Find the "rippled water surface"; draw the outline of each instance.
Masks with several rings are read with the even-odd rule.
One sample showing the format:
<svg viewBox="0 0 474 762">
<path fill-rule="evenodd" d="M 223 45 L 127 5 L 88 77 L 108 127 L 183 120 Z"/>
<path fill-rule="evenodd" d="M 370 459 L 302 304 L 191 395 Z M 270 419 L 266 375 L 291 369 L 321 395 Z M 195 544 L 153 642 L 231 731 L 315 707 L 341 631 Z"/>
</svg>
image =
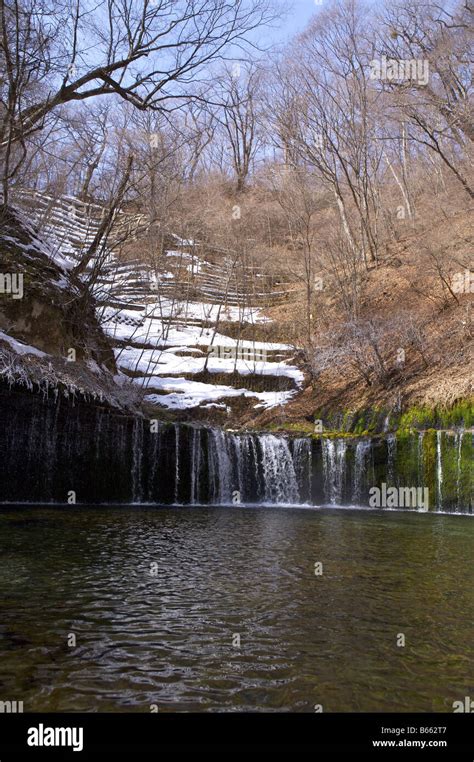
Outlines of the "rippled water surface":
<svg viewBox="0 0 474 762">
<path fill-rule="evenodd" d="M 153 703 L 162 711 L 245 710 L 312 711 L 316 703 L 328 711 L 452 711 L 452 702 L 474 694 L 473 588 L 474 521 L 467 516 L 323 509 L 219 507 L 207 508 L 49 508 L 37 507 L 0 509 L 0 700 L 23 700 L 25 711 L 149 711 Z M 405 634 L 406 647 L 397 647 L 397 635 Z M 317 562 L 322 563 L 322 575 L 314 574 Z"/>
</svg>

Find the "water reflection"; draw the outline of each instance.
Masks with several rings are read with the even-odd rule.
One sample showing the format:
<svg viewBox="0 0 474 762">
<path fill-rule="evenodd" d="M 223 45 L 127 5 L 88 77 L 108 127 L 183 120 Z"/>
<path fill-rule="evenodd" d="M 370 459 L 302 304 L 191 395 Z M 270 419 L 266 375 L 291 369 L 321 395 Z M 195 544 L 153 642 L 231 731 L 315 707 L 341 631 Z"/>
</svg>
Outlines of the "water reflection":
<svg viewBox="0 0 474 762">
<path fill-rule="evenodd" d="M 25 711 L 149 711 L 150 704 L 158 704 L 160 711 L 224 710 L 309 711 L 319 702 L 326 711 L 452 711 L 452 702 L 472 693 L 474 647 L 471 630 L 474 608 L 474 595 L 470 581 L 474 524 L 469 517 L 369 511 L 265 508 L 49 508 L 1 509 L 0 514 L 0 677 L 1 695 L 24 701 Z M 406 636 L 405 649 L 395 645 L 399 632 Z M 323 575 L 314 575 L 315 562 L 323 563 Z M 77 638 L 74 649 L 67 644 L 71 633 Z M 231 645 L 238 634 L 241 648 Z"/>
</svg>

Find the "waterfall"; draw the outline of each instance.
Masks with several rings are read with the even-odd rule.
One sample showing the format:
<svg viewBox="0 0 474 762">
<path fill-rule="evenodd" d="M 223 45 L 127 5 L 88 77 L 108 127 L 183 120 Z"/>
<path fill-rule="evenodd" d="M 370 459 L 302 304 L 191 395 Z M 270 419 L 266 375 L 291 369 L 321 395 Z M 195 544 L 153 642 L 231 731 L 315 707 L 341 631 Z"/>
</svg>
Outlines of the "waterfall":
<svg viewBox="0 0 474 762">
<path fill-rule="evenodd" d="M 354 473 L 352 493 L 352 502 L 355 504 L 360 504 L 362 492 L 363 477 L 367 470 L 367 459 L 371 451 L 371 440 L 362 440 L 357 443 L 355 453 Z"/>
<path fill-rule="evenodd" d="M 219 480 L 219 472 L 217 458 L 217 451 L 215 437 L 215 433 L 213 430 L 208 433 L 207 439 L 208 447 L 208 498 L 209 502 L 218 502 Z"/>
<path fill-rule="evenodd" d="M 175 486 L 174 503 L 177 504 L 179 503 L 179 497 L 180 475 L 180 459 L 179 455 L 180 445 L 180 429 L 179 425 L 175 424 L 174 426 L 175 436 Z"/>
<path fill-rule="evenodd" d="M 192 436 L 191 453 L 191 481 L 190 500 L 191 504 L 199 503 L 201 467 L 201 429 L 194 427 Z"/>
<path fill-rule="evenodd" d="M 261 466 L 259 464 L 259 456 L 256 437 L 247 434 L 246 438 L 248 443 L 248 455 L 245 486 L 245 491 L 243 494 L 244 499 L 248 499 L 251 501 L 258 501 L 263 497 L 264 491 L 264 486 L 259 478 L 259 474 L 261 470 Z"/>
<path fill-rule="evenodd" d="M 456 438 L 455 441 L 457 450 L 456 467 L 456 512 L 459 512 L 461 508 L 461 477 L 462 473 L 461 469 L 462 463 L 462 444 L 463 440 L 464 430 L 460 429 L 456 434 Z"/>
<path fill-rule="evenodd" d="M 387 447 L 387 483 L 391 486 L 396 486 L 396 472 L 395 468 L 396 460 L 396 436 L 393 434 L 389 434 L 386 439 Z"/>
<path fill-rule="evenodd" d="M 232 483 L 232 475 L 233 473 L 232 462 L 229 456 L 228 447 L 229 437 L 225 433 L 218 429 L 212 429 L 210 438 L 211 446 L 209 457 L 210 464 L 209 479 L 213 489 L 211 501 L 217 504 L 224 504 L 232 502 L 232 494 L 236 487 Z"/>
<path fill-rule="evenodd" d="M 154 424 L 156 427 L 151 434 L 152 445 L 150 449 L 150 458 L 147 487 L 147 501 L 152 503 L 155 489 L 155 482 L 157 475 L 160 456 L 161 432 L 161 426 L 156 420 Z"/>
<path fill-rule="evenodd" d="M 262 464 L 264 484 L 264 503 L 285 503 L 290 504 L 299 503 L 299 492 L 295 470 L 287 438 L 264 434 L 259 437 L 262 454 Z"/>
<path fill-rule="evenodd" d="M 12 412 L 8 397 L 0 401 L 2 424 L 0 437 L 0 502 L 64 503 L 73 489 L 80 504 L 110 504 L 150 503 L 159 505 L 244 504 L 314 504 L 319 505 L 368 504 L 367 487 L 387 482 L 392 486 L 427 486 L 436 510 L 472 513 L 472 500 L 469 470 L 472 442 L 470 432 L 460 428 L 455 432 L 429 431 L 397 436 L 387 433 L 385 438 L 316 438 L 253 432 L 235 432 L 185 424 L 151 421 L 84 404 L 74 405 L 65 400 L 37 403 L 36 398 L 24 395 Z"/>
<path fill-rule="evenodd" d="M 442 465 L 442 431 L 438 430 L 436 433 L 436 494 L 437 510 L 442 510 L 442 502 L 443 498 L 442 493 L 443 478 Z"/>
<path fill-rule="evenodd" d="M 293 440 L 292 445 L 292 454 L 294 467 L 301 500 L 307 502 L 311 501 L 312 460 L 312 440 L 306 437 Z"/>
<path fill-rule="evenodd" d="M 260 502 L 274 504 L 282 503 L 293 504 L 310 500 L 312 458 L 311 439 L 301 438 L 291 441 L 285 437 L 268 434 L 237 434 L 214 429 L 209 431 L 206 440 L 208 449 L 207 468 L 208 500 L 215 504 L 225 504 L 242 502 L 253 503 Z M 191 503 L 198 503 L 200 472 L 204 461 L 202 451 L 204 442 L 198 430 L 194 430 L 191 437 L 190 452 L 190 483 Z"/>
<path fill-rule="evenodd" d="M 418 453 L 417 457 L 418 467 L 418 485 L 423 487 L 424 481 L 424 454 L 423 450 L 424 440 L 424 431 L 420 431 L 418 437 Z"/>
<path fill-rule="evenodd" d="M 237 486 L 240 497 L 242 500 L 245 493 L 246 481 L 245 477 L 246 475 L 246 465 L 249 461 L 250 457 L 249 440 L 249 435 L 244 435 L 240 437 L 234 437 L 234 446 L 236 461 L 238 484 Z"/>
<path fill-rule="evenodd" d="M 98 461 L 100 457 L 101 451 L 101 445 L 102 423 L 102 411 L 99 410 L 97 420 L 95 433 L 94 437 L 96 446 L 96 460 Z"/>
<path fill-rule="evenodd" d="M 345 439 L 337 439 L 335 440 L 323 438 L 322 441 L 323 466 L 325 493 L 326 500 L 332 505 L 341 503 L 345 478 L 346 464 L 346 455 L 347 443 Z"/>
<path fill-rule="evenodd" d="M 143 447 L 143 421 L 140 417 L 134 420 L 132 444 L 132 502 L 137 503 L 142 502 L 142 469 Z"/>
<path fill-rule="evenodd" d="M 328 439 L 322 439 L 321 444 L 322 448 L 324 483 L 325 499 L 332 503 L 334 502 L 332 495 L 332 491 L 331 487 L 333 482 L 333 476 L 335 469 L 335 446 L 333 441 Z"/>
<path fill-rule="evenodd" d="M 241 502 L 250 501 L 255 501 L 258 490 L 258 456 L 254 436 L 249 434 L 244 434 L 237 436 L 231 435 L 231 439 L 235 455 L 235 459 L 237 479 L 236 490 L 237 488 Z"/>
</svg>

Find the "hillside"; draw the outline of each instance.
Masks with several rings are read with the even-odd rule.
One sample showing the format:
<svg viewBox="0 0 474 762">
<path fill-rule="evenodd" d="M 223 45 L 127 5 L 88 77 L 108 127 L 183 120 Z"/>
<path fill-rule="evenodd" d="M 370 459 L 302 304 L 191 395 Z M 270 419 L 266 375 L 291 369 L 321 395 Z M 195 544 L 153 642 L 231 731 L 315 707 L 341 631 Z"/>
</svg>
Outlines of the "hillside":
<svg viewBox="0 0 474 762">
<path fill-rule="evenodd" d="M 302 387 L 304 375 L 292 361 L 293 349 L 285 344 L 252 338 L 257 333 L 264 337 L 268 320 L 264 308 L 276 304 L 286 294 L 275 289 L 263 275 L 257 273 L 259 291 L 255 290 L 255 277 L 250 279 L 245 269 L 230 261 L 227 253 L 204 250 L 199 244 L 168 234 L 167 245 L 153 266 L 139 256 L 132 259 L 115 254 L 113 240 L 105 253 L 92 258 L 82 278 L 82 284 L 90 290 L 97 321 L 113 352 L 116 365 L 115 383 L 133 390 L 131 396 L 139 399 L 150 414 L 175 418 L 228 419 L 236 402 L 239 410 L 269 408 L 287 403 Z M 101 209 L 95 205 L 85 205 L 70 196 L 54 201 L 46 195 L 21 193 L 17 200 L 18 207 L 45 243 L 36 245 L 50 259 L 52 271 L 61 273 L 64 282 L 78 282 L 73 272 L 82 252 L 93 242 L 101 217 Z M 37 332 L 18 330 L 18 320 L 9 327 L 13 339 L 28 340 L 34 347 L 46 344 L 51 354 L 64 355 L 68 340 L 63 336 L 60 344 L 54 342 L 47 323 L 38 313 Z M 125 226 L 129 253 L 131 240 L 135 242 L 133 248 L 145 247 L 147 230 L 141 230 L 135 214 L 121 214 L 116 221 L 113 233 L 118 239 Z M 37 280 L 48 280 L 50 275 L 46 267 Z M 10 310 L 16 310 L 16 301 L 10 300 Z M 74 347 L 75 341 L 70 337 L 69 346 Z M 50 298 L 46 287 L 45 300 Z"/>
<path fill-rule="evenodd" d="M 450 407 L 459 400 L 472 398 L 474 373 L 474 334 L 472 318 L 472 298 L 474 283 L 472 274 L 473 256 L 472 209 L 458 211 L 447 219 L 430 219 L 416 230 L 400 235 L 399 240 L 393 241 L 381 261 L 364 273 L 359 319 L 366 332 L 357 334 L 352 324 L 341 315 L 341 298 L 333 278 L 317 296 L 315 311 L 314 375 L 312 383 L 285 407 L 281 422 L 293 423 L 320 418 L 323 411 L 357 411 L 377 407 L 389 411 L 403 411 L 413 407 Z M 304 294 L 300 288 L 300 296 L 284 309 L 270 308 L 267 313 L 279 326 L 283 334 L 291 330 L 300 311 L 304 309 Z M 272 422 L 271 416 L 262 414 L 256 424 L 265 425 Z M 378 372 L 377 361 L 384 367 Z"/>
<path fill-rule="evenodd" d="M 468 261 L 472 243 L 469 209 L 453 216 L 449 230 L 442 220 L 398 238 L 379 263 L 361 274 L 360 322 L 370 328 L 363 336 L 341 317 L 340 295 L 332 272 L 320 269 L 323 288 L 314 295 L 314 344 L 309 347 L 294 334 L 305 307 L 305 287 L 274 258 L 270 269 L 264 262 L 261 270 L 232 259 L 232 252 L 165 232 L 161 250 L 154 245 L 154 259 L 146 255 L 157 236 L 142 216 L 124 211 L 117 216 L 106 252 L 93 258 L 81 278 L 94 297 L 94 318 L 89 309 L 81 338 L 72 316 L 58 318 L 36 302 L 57 304 L 56 281 L 73 292 L 83 286 L 72 271 L 96 233 L 103 211 L 99 205 L 84 204 L 69 196 L 54 200 L 44 194 L 20 194 L 16 205 L 33 226 L 17 244 L 25 252 L 37 235 L 47 243 L 35 243 L 43 260 L 41 273 L 27 275 L 27 300 L 10 300 L 1 314 L 4 345 L 18 339 L 53 358 L 58 373 L 90 375 L 91 362 L 103 367 L 122 397 L 136 400 L 150 415 L 169 419 L 220 422 L 232 427 L 312 427 L 314 421 L 333 413 L 378 408 L 388 413 L 416 407 L 449 406 L 472 395 L 473 348 L 469 290 L 447 295 L 440 275 L 427 253 L 420 258 L 419 251 L 428 252 L 433 238 L 447 259 L 454 252 L 458 261 Z M 8 240 L 15 238 L 6 226 L 1 257 L 8 264 Z M 78 347 L 77 364 L 66 361 L 67 347 Z M 37 319 L 24 321 L 25 309 Z M 84 354 L 84 332 L 89 348 Z"/>
</svg>

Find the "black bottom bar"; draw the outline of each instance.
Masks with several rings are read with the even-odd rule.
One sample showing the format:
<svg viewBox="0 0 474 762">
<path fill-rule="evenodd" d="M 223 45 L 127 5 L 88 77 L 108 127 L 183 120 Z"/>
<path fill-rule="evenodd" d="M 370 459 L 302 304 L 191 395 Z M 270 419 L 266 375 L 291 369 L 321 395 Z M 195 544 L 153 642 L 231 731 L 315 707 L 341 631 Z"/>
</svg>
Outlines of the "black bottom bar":
<svg viewBox="0 0 474 762">
<path fill-rule="evenodd" d="M 0 761 L 7 762 L 20 759 L 87 759 L 112 758 L 114 753 L 121 757 L 132 752 L 139 752 L 138 760 L 156 760 L 160 751 L 186 749 L 193 747 L 209 747 L 216 751 L 227 751 L 235 747 L 252 749 L 259 745 L 266 748 L 299 747 L 326 753 L 360 751 L 363 755 L 376 757 L 415 756 L 421 760 L 454 759 L 458 762 L 473 761 L 474 718 L 472 714 L 265 714 L 121 714 L 78 714 L 0 714 Z"/>
</svg>

